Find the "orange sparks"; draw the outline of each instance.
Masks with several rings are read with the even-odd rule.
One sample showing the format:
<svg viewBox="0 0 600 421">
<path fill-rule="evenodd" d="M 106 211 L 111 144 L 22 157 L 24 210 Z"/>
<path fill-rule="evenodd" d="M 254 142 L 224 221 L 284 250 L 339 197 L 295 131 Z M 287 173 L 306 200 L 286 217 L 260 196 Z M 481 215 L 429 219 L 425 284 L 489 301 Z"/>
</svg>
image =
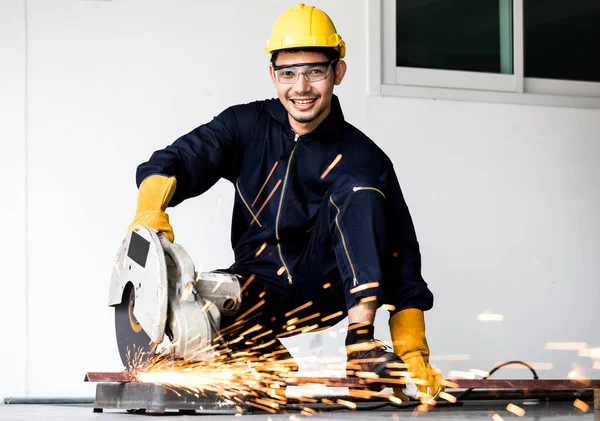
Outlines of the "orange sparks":
<svg viewBox="0 0 600 421">
<path fill-rule="evenodd" d="M 526 412 L 525 411 L 525 410 L 516 405 L 512 404 L 507 405 L 506 410 L 520 417 L 524 416 Z"/>
<path fill-rule="evenodd" d="M 213 293 L 215 293 L 222 284 L 224 281 L 225 280 L 220 280 L 215 286 L 212 290 Z"/>
<path fill-rule="evenodd" d="M 457 400 L 458 399 L 454 396 L 448 393 L 444 392 L 440 392 L 439 395 L 439 397 L 451 403 L 455 403 Z"/>
<path fill-rule="evenodd" d="M 495 413 L 494 413 L 492 417 L 492 420 L 495 421 L 504 421 L 502 417 L 499 414 Z"/>
<path fill-rule="evenodd" d="M 413 411 L 413 415 L 418 415 L 418 413 L 425 413 L 429 411 L 429 406 L 425 404 L 421 404 L 416 407 L 415 408 Z"/>
<path fill-rule="evenodd" d="M 328 316 L 322 318 L 321 321 L 322 322 L 324 322 L 330 320 L 334 318 L 342 315 L 344 313 L 341 311 L 339 311 L 335 313 Z"/>
<path fill-rule="evenodd" d="M 331 287 L 331 283 L 327 283 L 323 285 L 323 289 L 329 289 L 327 288 Z"/>
<path fill-rule="evenodd" d="M 493 314 L 486 311 L 478 315 L 477 318 L 478 321 L 486 322 L 491 321 L 503 321 L 505 317 L 501 314 Z"/>
<path fill-rule="evenodd" d="M 241 288 L 241 292 L 243 292 L 248 286 L 255 278 L 255 276 L 253 273 L 246 281 L 244 284 Z"/>
<path fill-rule="evenodd" d="M 351 409 L 356 409 L 357 406 L 356 403 L 341 399 L 337 399 L 336 401 L 337 403 L 345 406 Z"/>
<path fill-rule="evenodd" d="M 371 296 L 363 298 L 358 302 L 361 304 L 376 301 L 377 299 L 377 297 L 375 296 Z"/>
<path fill-rule="evenodd" d="M 572 405 L 583 412 L 588 412 L 590 408 L 590 406 L 586 403 L 580 400 L 581 399 L 576 399 Z"/>
<path fill-rule="evenodd" d="M 312 315 L 311 315 L 299 320 L 297 320 L 296 324 L 300 324 L 301 323 L 315 318 L 320 317 L 320 313 L 316 313 Z"/>
<path fill-rule="evenodd" d="M 311 301 L 308 302 L 294 309 L 287 313 L 285 313 L 285 317 L 289 317 L 291 315 L 308 307 L 312 305 L 314 303 Z"/>
<path fill-rule="evenodd" d="M 258 217 L 265 207 L 272 197 L 274 193 L 275 193 L 282 181 L 283 180 L 279 179 L 276 184 L 275 186 L 265 201 L 259 209 L 255 215 L 253 219 L 250 224 L 251 226 L 254 222 L 258 222 Z"/>
<path fill-rule="evenodd" d="M 280 276 L 286 271 L 285 266 L 282 266 L 282 268 L 281 266 L 277 272 L 277 275 Z"/>
<path fill-rule="evenodd" d="M 301 414 L 309 416 L 314 415 L 317 413 L 316 410 L 313 409 L 308 407 L 304 407 L 301 411 Z"/>
<path fill-rule="evenodd" d="M 451 370 L 448 374 L 448 377 L 454 379 L 475 379 L 475 374 L 471 372 L 467 372 L 455 370 Z"/>
<path fill-rule="evenodd" d="M 368 390 L 352 389 L 353 388 L 349 389 L 349 394 L 351 397 L 363 399 L 370 399 L 374 396 L 378 394 L 378 392 Z"/>
<path fill-rule="evenodd" d="M 385 309 L 391 312 L 392 311 L 393 311 L 397 308 L 393 305 L 389 304 L 384 304 L 381 306 L 384 310 Z"/>
<path fill-rule="evenodd" d="M 378 282 L 371 282 L 369 283 L 363 284 L 351 289 L 350 292 L 352 294 L 362 291 L 366 290 L 367 289 L 380 287 Z"/>
<path fill-rule="evenodd" d="M 256 341 L 255 340 L 264 336 L 268 335 L 274 331 L 272 330 L 268 330 L 270 331 L 267 331 L 261 334 L 251 338 L 252 341 Z"/>
<path fill-rule="evenodd" d="M 257 257 L 263 252 L 267 245 L 267 242 L 264 242 L 258 250 L 256 251 L 255 256 L 256 257 Z"/>
<path fill-rule="evenodd" d="M 593 358 L 596 359 L 600 359 L 600 347 L 595 347 L 597 348 L 589 348 L 583 349 L 578 352 L 578 356 L 583 357 Z"/>
<path fill-rule="evenodd" d="M 490 376 L 490 373 L 486 371 L 477 369 L 470 369 L 469 371 L 474 374 L 483 377 L 481 378 L 486 378 Z"/>
<path fill-rule="evenodd" d="M 271 413 L 276 413 L 276 410 L 272 408 L 267 407 L 263 405 L 258 404 L 251 401 L 249 401 L 246 403 L 252 406 L 253 406 Z"/>
<path fill-rule="evenodd" d="M 250 314 L 254 311 L 261 306 L 265 304 L 265 300 L 264 299 L 262 300 L 250 309 L 244 313 L 240 316 L 236 318 L 236 320 L 240 320 L 245 318 L 248 314 Z"/>
<path fill-rule="evenodd" d="M 583 342 L 549 342 L 545 344 L 545 350 L 578 351 L 582 350 L 587 349 L 587 343 Z"/>
<path fill-rule="evenodd" d="M 399 398 L 393 395 L 390 395 L 388 398 L 390 401 L 394 403 L 399 405 L 403 403 L 403 401 Z"/>
<path fill-rule="evenodd" d="M 258 193 L 251 206 L 254 206 L 260 195 L 266 186 L 268 181 L 269 180 L 278 164 L 278 162 L 276 161 L 269 174 Z"/>
<path fill-rule="evenodd" d="M 321 176 L 321 179 L 324 179 L 335 166 L 340 162 L 342 158 L 342 154 L 338 154 L 336 157 L 329 166 L 324 172 Z"/>
<path fill-rule="evenodd" d="M 194 288 L 194 284 L 193 282 L 189 282 L 186 286 L 184 291 L 180 298 L 180 302 L 184 302 L 190 295 Z"/>
<path fill-rule="evenodd" d="M 355 323 L 348 327 L 348 331 L 354 330 L 357 329 L 368 326 L 371 323 L 367 322 L 358 322 L 360 323 Z"/>
<path fill-rule="evenodd" d="M 244 337 L 249 333 L 251 333 L 259 330 L 262 329 L 263 326 L 259 324 L 257 324 L 252 327 L 248 329 L 239 335 L 240 337 Z"/>
<path fill-rule="evenodd" d="M 259 294 L 259 298 L 263 298 L 266 294 L 266 291 L 264 291 Z"/>
<path fill-rule="evenodd" d="M 314 324 L 312 325 L 301 329 L 302 334 L 303 333 L 306 333 L 314 330 L 318 328 L 319 326 L 318 324 Z"/>
</svg>

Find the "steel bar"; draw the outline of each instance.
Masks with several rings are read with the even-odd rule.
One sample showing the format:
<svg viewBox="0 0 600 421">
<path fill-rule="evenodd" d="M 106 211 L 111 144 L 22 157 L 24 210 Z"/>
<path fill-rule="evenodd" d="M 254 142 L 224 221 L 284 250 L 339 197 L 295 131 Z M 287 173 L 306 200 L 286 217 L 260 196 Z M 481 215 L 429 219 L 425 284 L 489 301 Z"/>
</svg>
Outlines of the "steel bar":
<svg viewBox="0 0 600 421">
<path fill-rule="evenodd" d="M 135 378 L 131 376 L 128 372 L 87 372 L 84 381 L 96 383 L 105 382 L 109 383 L 114 382 L 122 383 L 129 382 L 136 382 Z"/>
<path fill-rule="evenodd" d="M 450 379 L 449 381 L 455 383 L 455 388 L 463 388 L 467 389 L 471 388 L 484 389 L 542 389 L 546 390 L 553 389 L 593 389 L 600 388 L 600 380 L 585 380 L 543 379 L 534 380 L 516 379 L 482 379 L 478 380 L 460 379 L 456 380 Z"/>
<path fill-rule="evenodd" d="M 555 389 L 600 389 L 600 380 L 576 380 L 554 379 L 545 380 L 540 379 L 536 380 L 516 379 L 489 379 L 485 380 L 481 379 L 477 380 L 463 379 L 449 379 L 453 384 L 453 388 L 468 389 L 472 388 L 481 389 L 542 389 L 546 390 Z M 337 378 L 315 377 L 288 377 L 282 379 L 291 385 L 298 385 L 319 384 L 334 387 L 360 387 L 364 385 L 363 380 L 356 378 Z M 85 378 L 85 382 L 136 382 L 135 378 L 126 372 L 87 372 Z"/>
</svg>

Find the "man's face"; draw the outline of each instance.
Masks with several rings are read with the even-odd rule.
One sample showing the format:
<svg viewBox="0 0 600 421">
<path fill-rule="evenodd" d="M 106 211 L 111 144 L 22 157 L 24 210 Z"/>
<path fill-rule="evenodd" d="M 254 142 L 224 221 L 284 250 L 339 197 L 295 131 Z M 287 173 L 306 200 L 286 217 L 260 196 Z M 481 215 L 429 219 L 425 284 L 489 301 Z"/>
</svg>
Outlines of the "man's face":
<svg viewBox="0 0 600 421">
<path fill-rule="evenodd" d="M 279 82 L 271 65 L 270 70 L 271 77 L 277 91 L 278 96 L 282 104 L 286 108 L 291 126 L 299 134 L 304 134 L 312 131 L 325 119 L 330 112 L 334 85 L 340 84 L 345 74 L 346 64 L 342 60 L 335 63 L 335 72 L 332 64 L 328 68 L 328 75 L 325 79 L 314 82 L 308 82 L 302 73 L 294 83 L 288 84 Z M 278 54 L 275 67 L 293 64 L 305 64 L 326 62 L 327 58 L 322 53 L 306 52 L 287 52 L 283 51 Z M 299 68 L 300 73 L 306 71 L 307 67 Z"/>
</svg>

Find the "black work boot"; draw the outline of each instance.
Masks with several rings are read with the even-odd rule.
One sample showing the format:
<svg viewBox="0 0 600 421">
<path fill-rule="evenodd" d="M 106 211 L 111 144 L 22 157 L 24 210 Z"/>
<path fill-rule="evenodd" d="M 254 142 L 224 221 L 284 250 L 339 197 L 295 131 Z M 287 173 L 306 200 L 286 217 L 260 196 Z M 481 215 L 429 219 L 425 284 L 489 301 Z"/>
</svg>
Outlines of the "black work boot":
<svg viewBox="0 0 600 421">
<path fill-rule="evenodd" d="M 346 368 L 348 377 L 356 377 L 362 379 L 369 389 L 377 391 L 381 390 L 387 387 L 398 386 L 397 382 L 386 384 L 385 379 L 392 379 L 398 380 L 403 377 L 398 373 L 407 371 L 406 365 L 400 357 L 390 350 L 391 348 L 379 340 L 373 339 L 358 341 L 356 344 L 346 345 L 347 357 L 347 364 Z"/>
</svg>

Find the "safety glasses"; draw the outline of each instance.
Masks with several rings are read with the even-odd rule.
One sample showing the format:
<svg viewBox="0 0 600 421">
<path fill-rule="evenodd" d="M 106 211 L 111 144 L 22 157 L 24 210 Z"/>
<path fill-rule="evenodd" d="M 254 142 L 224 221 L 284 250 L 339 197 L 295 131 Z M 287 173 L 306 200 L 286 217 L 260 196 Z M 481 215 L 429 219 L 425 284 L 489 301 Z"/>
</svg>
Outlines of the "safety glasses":
<svg viewBox="0 0 600 421">
<path fill-rule="evenodd" d="M 274 73 L 279 83 L 286 84 L 292 84 L 296 83 L 301 73 L 307 82 L 317 82 L 326 79 L 329 75 L 331 67 L 333 67 L 338 60 L 330 60 L 330 61 L 311 63 L 300 63 L 277 66 L 273 66 Z"/>
</svg>

